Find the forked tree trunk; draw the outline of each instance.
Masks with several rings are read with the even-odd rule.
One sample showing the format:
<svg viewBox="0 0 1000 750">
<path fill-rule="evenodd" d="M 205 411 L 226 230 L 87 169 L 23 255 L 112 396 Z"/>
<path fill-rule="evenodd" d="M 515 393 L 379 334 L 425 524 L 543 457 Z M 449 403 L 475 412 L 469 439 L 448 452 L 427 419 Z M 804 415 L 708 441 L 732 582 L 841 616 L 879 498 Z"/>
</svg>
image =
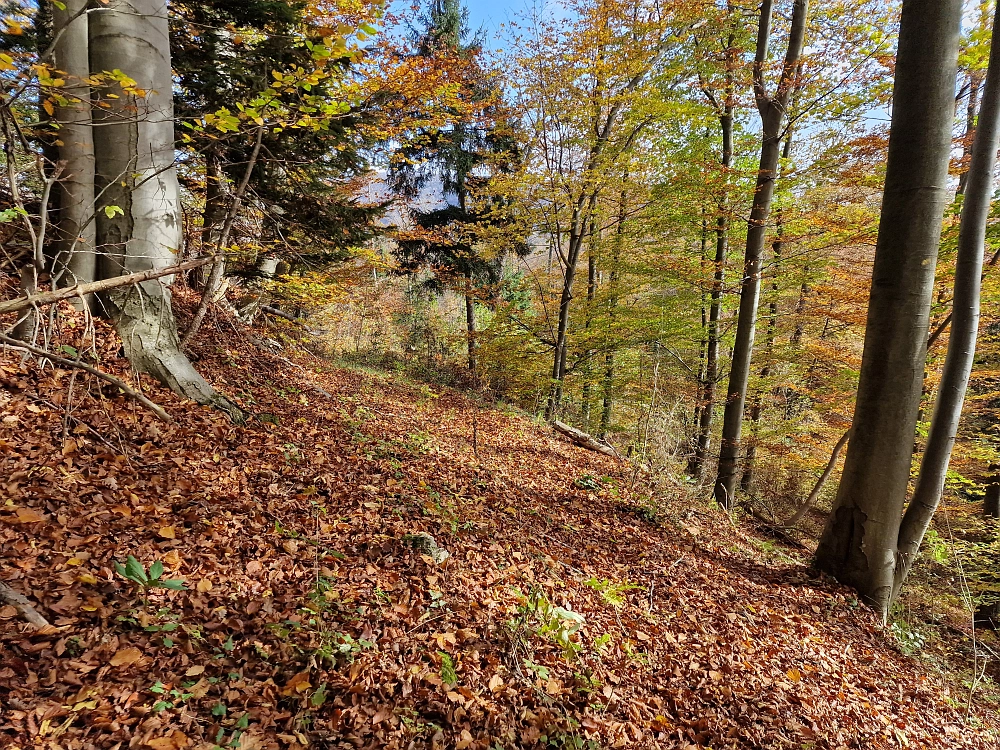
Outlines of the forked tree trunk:
<svg viewBox="0 0 1000 750">
<path fill-rule="evenodd" d="M 757 180 L 748 227 L 736 336 L 724 414 L 718 473 L 714 494 L 716 501 L 727 510 L 733 507 L 738 472 L 743 416 L 750 371 L 760 289 L 761 268 L 767 228 L 779 162 L 782 128 L 804 42 L 809 0 L 795 0 L 787 49 L 776 91 L 773 96 L 767 96 L 764 81 L 764 70 L 768 56 L 773 0 L 764 0 L 761 7 L 754 71 L 755 96 L 762 121 L 762 141 Z"/>
<path fill-rule="evenodd" d="M 954 114 L 954 92 L 962 11 L 962 0 L 903 0 L 887 168 L 856 407 L 842 479 L 816 553 L 815 566 L 858 590 L 863 600 L 886 617 L 892 595 L 900 523 L 910 473 L 912 450 L 923 377 L 930 304 L 944 207 L 948 198 L 947 175 Z"/>
<path fill-rule="evenodd" d="M 966 389 L 973 366 L 980 313 L 980 296 L 985 247 L 985 234 L 991 207 L 997 151 L 1000 146 L 1000 44 L 992 47 L 979 118 L 976 128 L 961 217 L 953 298 L 952 328 L 930 430 L 913 495 L 900 524 L 893 597 L 897 597 L 917 554 L 921 542 L 940 500 L 961 415 Z M 993 27 L 1000 21 L 1000 4 Z"/>
<path fill-rule="evenodd" d="M 53 5 L 53 23 L 56 39 L 53 51 L 53 65 L 65 74 L 66 83 L 62 94 L 68 103 L 56 107 L 54 118 L 59 126 L 59 158 L 64 166 L 57 190 L 58 209 L 54 235 L 54 279 L 57 286 L 71 286 L 96 281 L 95 226 L 93 218 L 95 197 L 94 182 L 95 175 L 93 134 L 91 124 L 88 46 L 88 14 L 84 12 L 88 0 L 66 0 L 63 9 Z"/>
<path fill-rule="evenodd" d="M 96 239 L 101 252 L 97 271 L 103 278 L 173 265 L 178 260 L 182 239 L 179 192 L 174 163 L 172 84 L 166 3 L 161 0 L 111 0 L 89 14 L 90 69 L 95 73 L 119 70 L 134 80 L 144 97 L 110 80 L 96 89 L 94 144 L 98 193 Z M 180 348 L 169 288 L 159 279 L 105 293 L 102 301 L 106 312 L 115 322 L 128 359 L 138 371 L 151 375 L 175 391 L 200 403 L 218 406 L 237 419 L 243 414 L 221 396 L 195 370 Z"/>
</svg>

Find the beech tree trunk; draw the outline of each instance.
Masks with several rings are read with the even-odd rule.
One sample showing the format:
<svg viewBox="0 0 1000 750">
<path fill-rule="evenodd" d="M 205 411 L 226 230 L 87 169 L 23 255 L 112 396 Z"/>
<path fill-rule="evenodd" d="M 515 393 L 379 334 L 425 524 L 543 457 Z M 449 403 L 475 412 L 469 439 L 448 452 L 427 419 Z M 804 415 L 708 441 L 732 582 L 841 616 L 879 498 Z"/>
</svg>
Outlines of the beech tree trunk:
<svg viewBox="0 0 1000 750">
<path fill-rule="evenodd" d="M 913 442 L 923 378 L 930 305 L 944 207 L 948 199 L 947 172 L 952 136 L 957 59 L 962 10 L 962 0 L 903 0 L 887 168 L 856 407 L 842 480 L 816 553 L 815 566 L 858 590 L 863 600 L 886 617 L 892 596 L 900 522 L 910 473 Z"/>
<path fill-rule="evenodd" d="M 975 354 L 980 313 L 980 293 L 985 250 L 985 234 L 991 207 L 997 151 L 1000 146 L 1000 45 L 993 45 L 972 149 L 960 224 L 953 298 L 951 333 L 930 429 L 913 495 L 900 525 L 893 598 L 897 597 L 917 554 L 921 542 L 941 498 Z M 999 4 L 994 29 L 1000 20 Z"/>
<path fill-rule="evenodd" d="M 754 71 L 754 90 L 763 130 L 758 173 L 748 229 L 736 335 L 725 408 L 718 472 L 714 494 L 716 501 L 724 508 L 731 509 L 734 503 L 744 409 L 749 378 L 760 290 L 761 270 L 767 227 L 779 163 L 783 122 L 803 47 L 809 5 L 808 0 L 794 0 L 788 45 L 775 95 L 767 96 L 764 81 L 764 67 L 767 61 L 773 6 L 773 0 L 764 0 L 761 7 Z"/>
<path fill-rule="evenodd" d="M 96 89 L 95 124 L 93 131 L 97 193 L 96 241 L 100 251 L 98 271 L 102 279 L 176 264 L 182 241 L 179 189 L 174 163 L 172 84 L 166 3 L 161 0 L 109 0 L 108 4 L 89 12 L 89 68 L 95 73 L 120 70 L 133 79 L 144 97 L 110 80 Z M 167 284 L 155 279 L 133 286 L 116 288 L 102 296 L 104 311 L 114 320 L 129 360 L 138 371 L 151 375 L 175 391 L 200 403 L 220 407 L 236 419 L 243 414 L 214 390 L 180 350 L 177 328 Z"/>
<path fill-rule="evenodd" d="M 88 14 L 83 12 L 88 0 L 66 0 L 63 8 L 53 5 L 53 27 L 57 36 L 53 51 L 53 65 L 65 74 L 66 83 L 62 93 L 68 103 L 56 106 L 54 118 L 58 125 L 58 156 L 64 167 L 57 188 L 57 218 L 55 223 L 53 279 L 58 287 L 96 281 L 95 224 L 93 219 L 95 198 L 95 174 L 93 130 L 91 126 L 88 44 Z"/>
</svg>

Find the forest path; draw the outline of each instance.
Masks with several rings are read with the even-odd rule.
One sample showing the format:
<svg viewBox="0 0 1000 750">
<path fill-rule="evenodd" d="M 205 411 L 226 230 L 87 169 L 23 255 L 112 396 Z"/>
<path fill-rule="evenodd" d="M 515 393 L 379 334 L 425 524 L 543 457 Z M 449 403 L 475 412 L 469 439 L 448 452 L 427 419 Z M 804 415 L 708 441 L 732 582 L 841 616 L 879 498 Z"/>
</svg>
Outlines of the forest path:
<svg viewBox="0 0 1000 750">
<path fill-rule="evenodd" d="M 29 595 L 60 630 L 36 635 L 4 610 L 0 622 L 0 740 L 20 747 L 177 749 L 231 745 L 240 748 L 556 748 L 997 747 L 995 727 L 964 724 L 965 701 L 892 648 L 892 639 L 846 589 L 815 578 L 804 565 L 771 554 L 717 511 L 679 497 L 651 500 L 626 465 L 575 447 L 531 419 L 476 405 L 463 395 L 376 372 L 338 369 L 305 353 L 289 353 L 299 370 L 235 338 L 201 346 L 199 368 L 260 418 L 247 427 L 233 427 L 222 415 L 181 402 L 159 387 L 149 391 L 177 420 L 168 425 L 92 384 L 75 384 L 72 417 L 64 419 L 68 373 L 28 370 L 9 354 L 0 360 L 0 487 L 0 576 Z M 167 578 L 185 578 L 187 592 L 151 591 L 148 604 L 112 568 L 129 553 L 146 565 L 163 560 Z"/>
</svg>

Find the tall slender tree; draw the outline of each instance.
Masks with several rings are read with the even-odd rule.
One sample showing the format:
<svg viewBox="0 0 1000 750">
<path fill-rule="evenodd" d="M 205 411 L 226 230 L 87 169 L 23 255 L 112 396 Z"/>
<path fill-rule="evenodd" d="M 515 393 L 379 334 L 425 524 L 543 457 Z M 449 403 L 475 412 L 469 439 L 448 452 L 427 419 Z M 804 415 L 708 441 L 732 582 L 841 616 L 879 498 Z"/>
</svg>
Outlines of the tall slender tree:
<svg viewBox="0 0 1000 750">
<path fill-rule="evenodd" d="M 736 335 L 724 414 L 718 473 L 714 494 L 717 502 L 728 509 L 733 507 L 739 465 L 742 425 L 750 371 L 760 290 L 762 265 L 767 229 L 779 163 L 782 136 L 790 97 L 796 82 L 796 73 L 804 45 L 809 6 L 808 0 L 794 0 L 787 49 L 774 95 L 768 95 L 765 74 L 772 30 L 773 0 L 764 0 L 761 6 L 753 74 L 753 84 L 756 103 L 762 122 L 762 138 L 757 180 L 749 219 Z"/>
<path fill-rule="evenodd" d="M 887 169 L 871 288 L 858 395 L 842 480 L 816 553 L 815 566 L 858 590 L 864 600 L 887 617 L 898 563 L 900 525 L 910 473 L 913 443 L 922 388 L 931 296 L 944 207 L 948 197 L 947 169 L 952 140 L 957 60 L 962 17 L 962 0 L 904 0 L 901 15 Z"/>
</svg>

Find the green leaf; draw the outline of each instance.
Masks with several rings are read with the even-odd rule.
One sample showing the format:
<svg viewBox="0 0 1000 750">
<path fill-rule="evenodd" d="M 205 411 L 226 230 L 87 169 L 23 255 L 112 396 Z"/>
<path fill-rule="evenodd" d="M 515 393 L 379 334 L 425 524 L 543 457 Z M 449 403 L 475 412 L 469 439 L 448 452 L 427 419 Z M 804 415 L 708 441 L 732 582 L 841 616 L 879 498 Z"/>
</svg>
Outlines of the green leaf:
<svg viewBox="0 0 1000 750">
<path fill-rule="evenodd" d="M 317 689 L 310 698 L 310 702 L 313 707 L 318 707 L 324 704 L 327 697 L 326 683 L 324 681 Z"/>
<path fill-rule="evenodd" d="M 185 585 L 183 579 L 167 579 L 163 580 L 156 581 L 156 586 L 162 588 L 173 590 L 182 591 L 187 590 Z"/>
<path fill-rule="evenodd" d="M 164 568 L 162 561 L 156 561 L 150 566 L 149 573 L 149 578 L 151 581 L 155 581 L 159 579 L 163 572 Z"/>
<path fill-rule="evenodd" d="M 124 215 L 124 211 L 121 207 L 114 205 L 104 207 L 104 212 L 109 219 L 113 218 L 119 214 Z"/>
<path fill-rule="evenodd" d="M 249 725 L 249 713 L 244 713 L 237 722 L 235 726 L 239 729 L 246 729 Z"/>
<path fill-rule="evenodd" d="M 156 701 L 152 707 L 153 711 L 160 712 L 168 708 L 173 708 L 172 703 L 165 701 Z"/>
<path fill-rule="evenodd" d="M 166 688 L 161 681 L 157 681 L 150 689 L 151 692 L 158 694 L 162 694 L 166 692 Z"/>
<path fill-rule="evenodd" d="M 129 554 L 125 568 L 125 576 L 133 580 L 142 584 L 148 583 L 148 579 L 143 565 L 133 556 Z"/>
<path fill-rule="evenodd" d="M 164 636 L 163 641 L 164 646 L 168 647 L 172 647 L 174 644 L 173 638 L 165 637 Z"/>
<path fill-rule="evenodd" d="M 228 652 L 231 652 L 235 647 L 232 635 L 230 635 L 226 641 L 222 644 L 222 648 Z"/>
<path fill-rule="evenodd" d="M 213 716 L 222 717 L 226 715 L 227 711 L 226 705 L 222 703 L 218 703 L 213 707 L 211 712 Z"/>
<path fill-rule="evenodd" d="M 78 350 L 70 345 L 60 345 L 60 351 L 70 356 L 74 357 L 78 357 Z"/>
</svg>

